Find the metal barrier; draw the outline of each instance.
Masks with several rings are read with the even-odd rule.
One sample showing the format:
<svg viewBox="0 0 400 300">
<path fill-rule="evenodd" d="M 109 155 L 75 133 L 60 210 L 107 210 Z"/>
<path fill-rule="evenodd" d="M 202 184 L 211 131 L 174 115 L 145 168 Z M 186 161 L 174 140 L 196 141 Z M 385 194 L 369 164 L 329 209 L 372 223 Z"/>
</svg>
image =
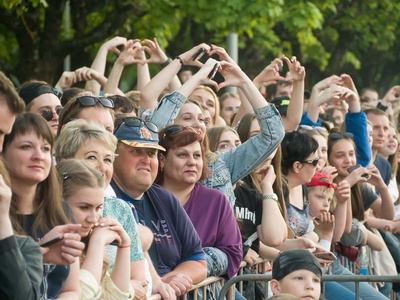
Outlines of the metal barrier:
<svg viewBox="0 0 400 300">
<path fill-rule="evenodd" d="M 325 275 L 322 277 L 322 281 L 350 282 L 350 281 L 355 283 L 355 295 L 357 300 L 359 299 L 359 282 L 400 282 L 400 276 L 379 276 L 369 275 L 365 276 L 359 275 Z M 244 275 L 240 275 L 232 278 L 226 282 L 219 294 L 218 300 L 223 300 L 226 295 L 228 290 L 237 283 L 241 281 L 270 281 L 272 276 L 271 274 L 248 274 Z M 232 298 L 227 297 L 231 300 Z"/>
</svg>

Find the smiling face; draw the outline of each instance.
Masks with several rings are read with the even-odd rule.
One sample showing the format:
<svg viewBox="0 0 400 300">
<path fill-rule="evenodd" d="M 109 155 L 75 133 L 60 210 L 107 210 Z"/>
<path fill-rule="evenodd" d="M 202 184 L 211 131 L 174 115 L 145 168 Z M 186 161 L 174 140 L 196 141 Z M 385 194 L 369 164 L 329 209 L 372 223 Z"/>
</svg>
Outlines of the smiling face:
<svg viewBox="0 0 400 300">
<path fill-rule="evenodd" d="M 82 225 L 78 232 L 81 237 L 86 237 L 95 224 L 97 223 L 101 214 L 103 205 L 104 199 L 103 195 L 104 189 L 103 187 L 78 187 L 73 195 L 70 196 L 65 199 L 68 203 L 70 207 L 74 217 L 76 224 L 80 224 Z"/>
<path fill-rule="evenodd" d="M 205 126 L 203 113 L 199 106 L 193 103 L 188 102 L 183 105 L 174 121 L 174 124 L 177 125 L 186 126 L 194 128 L 196 131 L 200 133 L 201 137 L 203 140 L 206 132 L 206 126 Z"/>
<path fill-rule="evenodd" d="M 326 138 L 320 135 L 314 135 L 313 137 L 318 143 L 318 148 L 317 152 L 319 159 L 316 171 L 318 172 L 322 170 L 322 169 L 326 164 L 328 158 L 327 155 L 327 142 Z"/>
<path fill-rule="evenodd" d="M 335 142 L 331 148 L 329 158 L 329 163 L 336 168 L 340 177 L 345 177 L 349 175 L 348 168 L 356 164 L 356 155 L 354 145 L 350 140 L 345 139 L 341 139 Z"/>
<path fill-rule="evenodd" d="M 86 164 L 98 170 L 104 174 L 105 178 L 105 184 L 108 185 L 112 179 L 113 171 L 113 167 L 114 155 L 111 149 L 108 148 L 106 144 L 98 140 L 91 139 L 79 148 L 74 157 L 77 159 L 84 160 Z"/>
<path fill-rule="evenodd" d="M 384 147 L 381 148 L 379 152 L 381 154 L 386 158 L 396 153 L 398 146 L 397 134 L 395 130 L 392 126 L 390 126 L 388 132 L 388 137 L 386 140 Z"/>
<path fill-rule="evenodd" d="M 316 300 L 320 298 L 321 288 L 321 281 L 319 277 L 312 272 L 304 269 L 300 269 L 293 272 L 284 277 L 284 278 L 276 283 L 275 284 L 276 280 L 274 280 L 274 283 L 271 282 L 272 291 L 274 295 L 285 294 L 290 294 L 298 297 L 301 299 L 312 299 Z"/>
<path fill-rule="evenodd" d="M 51 146 L 50 144 L 35 132 L 30 131 L 23 134 L 20 134 L 15 137 L 3 154 L 11 177 L 13 182 L 21 182 L 34 185 L 39 183 L 45 180 L 49 174 L 52 163 Z"/>
<path fill-rule="evenodd" d="M 59 121 L 59 117 L 57 113 L 56 114 L 56 110 L 62 107 L 61 104 L 60 100 L 56 95 L 48 93 L 41 95 L 37 97 L 31 102 L 31 105 L 28 111 L 42 116 L 42 112 L 47 109 L 50 109 L 53 114 L 51 120 L 47 121 L 54 134 L 58 133 L 57 132 Z"/>
<path fill-rule="evenodd" d="M 221 134 L 219 142 L 218 141 L 217 151 L 223 152 L 227 152 L 241 144 L 240 140 L 237 134 L 230 130 L 227 130 Z"/>
<path fill-rule="evenodd" d="M 149 189 L 153 183 L 157 175 L 158 169 L 158 160 L 157 155 L 158 151 L 156 149 L 131 147 L 120 142 L 119 143 L 117 151 L 118 156 L 115 158 L 114 165 L 114 179 L 119 186 L 129 195 L 135 199 L 139 199 L 145 191 Z"/>
<path fill-rule="evenodd" d="M 200 178 L 202 174 L 203 168 L 203 163 L 201 147 L 200 142 L 196 142 L 191 144 L 174 149 L 170 149 L 165 157 L 163 154 L 160 158 L 160 165 L 163 170 L 164 168 L 164 185 L 173 184 L 185 184 L 194 185 Z"/>
</svg>

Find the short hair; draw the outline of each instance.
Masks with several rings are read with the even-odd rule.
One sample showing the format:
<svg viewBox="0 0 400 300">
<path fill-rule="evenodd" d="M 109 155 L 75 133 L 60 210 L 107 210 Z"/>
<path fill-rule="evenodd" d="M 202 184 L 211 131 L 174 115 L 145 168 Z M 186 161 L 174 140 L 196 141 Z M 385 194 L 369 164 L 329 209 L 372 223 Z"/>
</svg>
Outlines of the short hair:
<svg viewBox="0 0 400 300">
<path fill-rule="evenodd" d="M 220 141 L 220 139 L 223 133 L 229 131 L 233 132 L 236 136 L 240 139 L 236 131 L 232 128 L 228 126 L 217 126 L 219 127 L 214 127 L 207 129 L 207 134 L 209 142 L 209 147 L 210 151 L 215 152 L 218 150 L 218 145 Z"/>
<path fill-rule="evenodd" d="M 125 96 L 117 95 L 111 95 L 113 96 L 108 96 L 109 99 L 113 100 L 114 104 L 114 111 L 120 108 L 123 113 L 129 113 L 133 111 L 135 111 L 136 115 L 138 112 L 138 105 L 129 98 Z"/>
<path fill-rule="evenodd" d="M 200 135 L 190 127 L 185 128 L 181 131 L 174 134 L 166 135 L 166 133 L 170 127 L 176 126 L 178 125 L 171 125 L 166 127 L 159 132 L 159 145 L 165 148 L 166 150 L 165 152 L 159 151 L 159 155 L 166 155 L 170 149 L 176 149 L 180 147 L 186 146 L 196 142 L 199 142 L 201 149 L 201 154 L 203 162 L 203 168 L 201 176 L 199 179 L 199 181 L 207 178 L 209 172 L 207 164 L 207 157 L 206 159 L 207 152 L 205 146 L 202 141 Z M 163 171 L 159 165 L 159 171 L 156 178 L 155 182 L 162 185 L 163 179 Z"/>
<path fill-rule="evenodd" d="M 77 159 L 69 159 L 61 162 L 57 164 L 56 168 L 58 172 L 62 185 L 62 190 L 63 198 L 65 199 L 75 194 L 78 187 L 88 187 L 92 188 L 101 187 L 105 187 L 104 174 L 94 168 L 82 163 L 82 161 Z"/>
<path fill-rule="evenodd" d="M 114 153 L 116 149 L 117 145 L 117 140 L 115 136 L 109 132 L 101 125 L 95 122 L 91 121 L 89 122 L 83 119 L 77 119 L 67 124 L 63 130 L 59 135 L 55 143 L 54 151 L 54 155 L 57 162 L 59 162 L 63 159 L 69 159 L 74 157 L 76 153 L 83 145 L 89 141 L 97 140 L 103 143 Z"/>
<path fill-rule="evenodd" d="M 76 97 L 77 97 L 77 95 L 86 91 L 86 90 L 81 88 L 75 87 L 71 87 L 63 89 L 63 95 L 61 99 L 61 105 L 64 106 L 72 99 Z"/>
<path fill-rule="evenodd" d="M 294 131 L 286 133 L 284 138 L 281 144 L 282 146 L 282 161 L 281 165 L 283 174 L 287 175 L 289 170 L 293 168 L 293 164 L 297 161 L 301 162 L 307 159 L 311 154 L 316 152 L 319 146 L 317 141 L 313 138 L 306 134 L 298 131 Z"/>
<path fill-rule="evenodd" d="M 15 115 L 20 114 L 25 111 L 25 104 L 21 97 L 18 94 L 13 84 L 9 78 L 2 72 L 0 70 L 0 102 L 5 103 L 11 112 L 11 113 Z"/>
<path fill-rule="evenodd" d="M 79 102 L 75 104 L 78 98 L 82 96 L 83 95 L 79 94 L 77 96 L 73 98 L 65 105 L 60 114 L 59 119 L 59 124 L 57 132 L 57 135 L 59 135 L 61 131 L 62 127 L 73 120 L 78 119 L 81 112 L 87 106 L 82 106 Z M 105 109 L 107 109 L 110 113 L 114 122 L 114 110 L 111 108 L 104 107 L 100 102 L 96 101 L 94 106 L 88 106 L 91 107 L 97 107 Z M 92 96 L 90 97 L 94 97 L 96 96 Z"/>
<path fill-rule="evenodd" d="M 384 111 L 378 108 L 369 108 L 365 110 L 364 111 L 364 112 L 368 118 L 369 113 L 370 114 L 381 116 L 386 116 L 389 120 L 389 118 L 388 114 Z"/>
<path fill-rule="evenodd" d="M 126 93 L 125 92 L 125 96 L 135 103 L 139 108 L 140 96 L 141 92 L 137 90 L 133 90 L 131 91 L 130 91 Z"/>
</svg>

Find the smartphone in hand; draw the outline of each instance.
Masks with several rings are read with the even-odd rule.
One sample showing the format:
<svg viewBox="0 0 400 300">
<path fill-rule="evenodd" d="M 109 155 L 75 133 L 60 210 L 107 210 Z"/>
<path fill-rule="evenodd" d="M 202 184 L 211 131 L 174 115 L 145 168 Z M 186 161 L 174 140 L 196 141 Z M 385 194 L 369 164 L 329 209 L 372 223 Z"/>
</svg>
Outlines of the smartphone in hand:
<svg viewBox="0 0 400 300">
<path fill-rule="evenodd" d="M 59 236 L 45 243 L 40 245 L 40 247 L 48 247 L 57 243 L 63 240 L 63 236 Z"/>
<path fill-rule="evenodd" d="M 357 165 L 352 166 L 347 169 L 348 172 L 350 173 L 359 168 L 360 167 L 362 166 L 359 164 L 355 164 Z M 366 173 L 362 175 L 361 176 L 367 179 L 369 179 L 370 175 Z"/>
<path fill-rule="evenodd" d="M 330 252 L 320 252 L 316 253 L 313 253 L 316 257 L 321 259 L 333 261 L 337 258 L 334 253 Z"/>
<path fill-rule="evenodd" d="M 219 67 L 218 63 L 216 63 L 213 68 L 211 72 L 209 73 L 208 77 L 209 79 L 213 79 L 217 72 L 219 68 Z"/>
<path fill-rule="evenodd" d="M 207 52 L 205 48 L 200 48 L 192 57 L 192 61 L 196 61 L 194 60 L 199 59 Z"/>
</svg>

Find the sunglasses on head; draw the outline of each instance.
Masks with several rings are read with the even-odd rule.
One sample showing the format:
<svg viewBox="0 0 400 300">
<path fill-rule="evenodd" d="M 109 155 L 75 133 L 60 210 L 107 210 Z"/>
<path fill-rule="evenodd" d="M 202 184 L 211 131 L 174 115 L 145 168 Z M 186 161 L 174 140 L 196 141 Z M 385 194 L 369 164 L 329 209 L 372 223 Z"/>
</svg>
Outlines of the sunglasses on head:
<svg viewBox="0 0 400 300">
<path fill-rule="evenodd" d="M 319 126 L 300 125 L 299 126 L 299 130 L 305 130 L 309 131 L 314 130 L 318 131 L 319 133 L 325 135 L 325 137 L 328 133 L 328 130 L 326 128 Z"/>
<path fill-rule="evenodd" d="M 167 136 L 173 135 L 183 131 L 186 129 L 189 129 L 196 133 L 198 132 L 192 127 L 188 126 L 177 125 L 173 125 L 169 127 L 168 127 L 165 132 L 164 137 Z"/>
<path fill-rule="evenodd" d="M 143 121 L 142 119 L 135 117 L 128 117 L 123 119 L 120 125 L 116 128 L 114 132 L 118 132 L 117 131 L 122 124 L 124 123 L 129 127 L 139 127 L 143 124 L 146 128 L 155 133 L 159 133 L 157 132 L 159 131 L 157 125 L 152 122 L 147 121 Z"/>
<path fill-rule="evenodd" d="M 352 133 L 348 132 L 340 133 L 342 132 L 334 132 L 329 134 L 328 140 L 337 140 L 346 138 L 349 139 L 349 138 L 352 139 L 354 138 L 354 135 Z"/>
<path fill-rule="evenodd" d="M 98 101 L 103 107 L 110 108 L 114 108 L 114 103 L 111 99 L 104 97 L 87 96 L 83 96 L 78 98 L 77 98 L 71 106 L 70 105 L 69 111 L 71 111 L 74 106 L 78 103 L 82 106 L 86 107 L 95 106 Z"/>
<path fill-rule="evenodd" d="M 53 118 L 54 112 L 49 108 L 47 108 L 41 112 L 41 116 L 47 121 L 51 121 Z M 59 107 L 55 108 L 55 113 L 58 115 L 60 115 L 61 111 L 62 111 L 63 107 Z"/>
<path fill-rule="evenodd" d="M 319 157 L 318 157 L 313 160 L 307 160 L 301 161 L 301 163 L 305 163 L 313 165 L 313 167 L 316 167 L 318 163 L 319 159 Z"/>
</svg>

